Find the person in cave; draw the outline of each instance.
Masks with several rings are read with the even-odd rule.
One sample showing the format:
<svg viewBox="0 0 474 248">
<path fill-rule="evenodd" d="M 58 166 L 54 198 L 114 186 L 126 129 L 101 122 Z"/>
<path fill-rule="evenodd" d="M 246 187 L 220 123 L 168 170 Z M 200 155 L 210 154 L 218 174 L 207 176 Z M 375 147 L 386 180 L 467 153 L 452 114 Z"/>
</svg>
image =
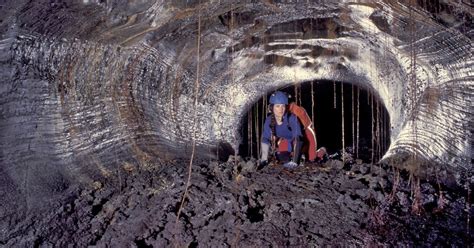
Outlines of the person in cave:
<svg viewBox="0 0 474 248">
<path fill-rule="evenodd" d="M 270 144 L 272 144 L 272 150 L 276 151 L 275 156 L 280 161 L 288 161 L 291 156 L 293 161 L 285 163 L 284 166 L 290 168 L 298 166 L 299 156 L 301 152 L 307 156 L 309 163 L 324 162 L 327 158 L 326 148 L 322 147 L 316 151 L 317 141 L 312 122 L 304 108 L 294 103 L 288 104 L 288 98 L 285 93 L 278 91 L 271 95 L 269 108 L 270 113 L 265 120 L 261 146 L 262 146 L 262 153 L 260 161 L 259 169 L 263 168 L 268 162 L 268 153 L 270 149 Z M 304 135 L 301 134 L 301 126 L 304 131 Z"/>
<path fill-rule="evenodd" d="M 300 122 L 302 126 L 303 132 L 304 130 L 303 141 L 302 152 L 311 164 L 324 162 L 328 159 L 326 149 L 325 147 L 322 147 L 317 150 L 317 141 L 316 134 L 314 130 L 312 120 L 308 115 L 306 111 L 303 106 L 298 106 L 295 102 L 291 102 L 288 107 L 289 112 L 295 114 Z"/>
<path fill-rule="evenodd" d="M 272 145 L 272 150 L 277 160 L 284 163 L 284 168 L 293 168 L 297 167 L 299 163 L 302 144 L 302 135 L 300 123 L 296 115 L 293 114 L 288 111 L 288 96 L 284 93 L 280 91 L 276 91 L 270 96 L 269 103 L 270 114 L 266 118 L 264 124 L 261 144 L 262 152 L 258 169 L 261 169 L 267 165 L 270 148 Z"/>
</svg>

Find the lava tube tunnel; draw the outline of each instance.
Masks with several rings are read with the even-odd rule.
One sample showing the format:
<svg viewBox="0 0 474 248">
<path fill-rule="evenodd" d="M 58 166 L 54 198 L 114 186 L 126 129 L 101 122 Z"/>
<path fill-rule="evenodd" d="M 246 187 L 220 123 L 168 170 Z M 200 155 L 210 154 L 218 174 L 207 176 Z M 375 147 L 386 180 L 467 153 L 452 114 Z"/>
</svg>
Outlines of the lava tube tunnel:
<svg viewBox="0 0 474 248">
<path fill-rule="evenodd" d="M 0 246 L 11 247 L 93 246 L 106 247 L 292 247 L 337 246 L 469 246 L 473 239 L 473 167 L 474 95 L 472 2 L 464 0 L 375 0 L 353 1 L 317 0 L 307 1 L 287 0 L 238 1 L 220 0 L 133 1 L 117 0 L 0 0 Z M 356 161 L 334 156 L 318 166 L 306 163 L 291 170 L 278 164 L 265 165 L 258 162 L 263 119 L 267 116 L 268 95 L 280 89 L 293 97 L 289 100 L 305 108 L 314 125 L 319 148 L 325 146 L 330 154 L 350 154 Z"/>
</svg>

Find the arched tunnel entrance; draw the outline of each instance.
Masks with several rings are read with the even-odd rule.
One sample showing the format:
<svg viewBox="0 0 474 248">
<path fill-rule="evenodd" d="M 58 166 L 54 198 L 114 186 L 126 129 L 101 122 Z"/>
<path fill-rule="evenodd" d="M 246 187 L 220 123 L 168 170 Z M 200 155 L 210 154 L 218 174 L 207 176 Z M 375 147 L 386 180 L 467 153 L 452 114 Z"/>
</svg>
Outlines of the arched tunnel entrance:
<svg viewBox="0 0 474 248">
<path fill-rule="evenodd" d="M 370 90 L 351 84 L 333 81 L 314 81 L 279 89 L 279 90 L 287 93 L 290 97 L 289 101 L 304 107 L 313 121 L 317 138 L 318 147 L 325 146 L 330 155 L 341 151 L 343 147 L 357 158 L 361 159 L 365 162 L 377 162 L 388 149 L 390 142 L 390 118 L 384 105 Z M 262 96 L 248 111 L 242 121 L 241 133 L 243 138 L 239 150 L 239 155 L 243 157 L 252 157 L 257 158 L 260 151 L 260 142 L 263 125 L 267 111 L 268 96 Z"/>
</svg>

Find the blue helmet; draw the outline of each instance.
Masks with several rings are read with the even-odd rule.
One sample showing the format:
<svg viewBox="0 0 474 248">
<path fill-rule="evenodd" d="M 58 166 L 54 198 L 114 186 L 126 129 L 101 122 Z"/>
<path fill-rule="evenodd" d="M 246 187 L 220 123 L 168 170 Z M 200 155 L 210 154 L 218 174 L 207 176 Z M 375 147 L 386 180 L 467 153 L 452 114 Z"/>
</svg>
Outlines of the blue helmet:
<svg viewBox="0 0 474 248">
<path fill-rule="evenodd" d="M 270 104 L 283 104 L 288 105 L 288 96 L 284 93 L 280 91 L 277 91 L 273 93 L 270 98 L 269 101 Z"/>
</svg>

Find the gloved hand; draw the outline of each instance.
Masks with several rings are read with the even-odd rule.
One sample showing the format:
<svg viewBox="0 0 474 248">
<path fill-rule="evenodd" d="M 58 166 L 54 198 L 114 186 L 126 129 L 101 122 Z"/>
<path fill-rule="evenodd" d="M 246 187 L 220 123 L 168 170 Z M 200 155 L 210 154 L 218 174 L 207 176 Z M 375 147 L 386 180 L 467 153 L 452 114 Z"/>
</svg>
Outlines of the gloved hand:
<svg viewBox="0 0 474 248">
<path fill-rule="evenodd" d="M 261 156 L 260 161 L 267 161 L 270 147 L 270 144 L 265 143 L 261 142 Z"/>
<path fill-rule="evenodd" d="M 257 169 L 257 170 L 261 170 L 262 169 L 266 166 L 268 165 L 268 161 L 266 160 L 262 161 L 260 161 L 258 166 Z"/>
<path fill-rule="evenodd" d="M 284 164 L 283 163 L 283 167 L 287 168 L 288 169 L 293 169 L 299 166 L 298 165 L 298 164 L 292 161 L 290 161 L 288 162 Z"/>
</svg>

